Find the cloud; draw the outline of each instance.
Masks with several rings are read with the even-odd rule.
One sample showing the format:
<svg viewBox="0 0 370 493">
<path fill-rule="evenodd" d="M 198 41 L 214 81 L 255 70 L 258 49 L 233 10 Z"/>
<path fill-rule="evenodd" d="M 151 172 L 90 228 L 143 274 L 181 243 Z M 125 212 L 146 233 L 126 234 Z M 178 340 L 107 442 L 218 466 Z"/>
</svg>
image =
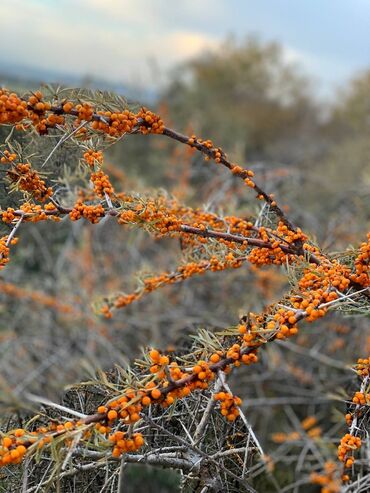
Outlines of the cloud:
<svg viewBox="0 0 370 493">
<path fill-rule="evenodd" d="M 37 67 L 77 74 L 97 76 L 115 81 L 130 78 L 136 73 L 146 73 L 149 59 L 155 59 L 160 68 L 165 70 L 174 64 L 196 55 L 207 49 L 214 48 L 218 43 L 217 38 L 195 30 L 162 27 L 166 24 L 171 24 L 171 18 L 163 15 L 164 4 L 156 11 L 154 2 L 139 0 L 135 2 L 108 0 L 73 0 L 74 15 L 60 8 L 62 4 L 70 4 L 72 0 L 62 0 L 59 5 L 31 0 L 25 3 L 20 0 L 5 3 L 5 7 L 2 11 L 2 28 L 0 32 L 0 42 L 4 45 L 6 39 L 9 49 L 5 52 L 8 58 L 24 64 L 33 64 Z M 187 0 L 187 9 L 191 8 L 194 0 Z M 157 18 L 162 19 L 158 25 L 153 20 Z M 13 25 L 17 25 L 17 33 L 14 32 Z M 17 39 L 12 42 L 15 35 Z"/>
<path fill-rule="evenodd" d="M 149 61 L 155 60 L 157 67 L 165 71 L 173 65 L 200 54 L 205 50 L 216 49 L 228 33 L 234 32 L 239 39 L 252 32 L 258 33 L 262 40 L 268 41 L 276 39 L 282 43 L 286 61 L 302 66 L 308 72 L 332 85 L 339 79 L 344 80 L 351 72 L 368 64 L 368 52 L 365 47 L 369 39 L 368 30 L 364 29 L 368 0 L 353 0 L 356 7 L 353 13 L 344 0 L 339 1 L 342 6 L 335 18 L 330 17 L 334 9 L 325 4 L 326 25 L 306 21 L 316 19 L 318 9 L 312 4 L 296 6 L 292 16 L 282 15 L 291 8 L 288 0 L 282 1 L 280 5 L 262 0 L 254 5 L 238 0 L 184 0 L 177 2 L 161 0 L 1 0 L 0 62 L 28 66 L 79 75 L 99 76 L 114 81 L 132 80 L 140 74 L 142 79 L 150 76 Z M 343 29 L 349 22 L 359 29 L 348 38 L 342 35 Z"/>
</svg>

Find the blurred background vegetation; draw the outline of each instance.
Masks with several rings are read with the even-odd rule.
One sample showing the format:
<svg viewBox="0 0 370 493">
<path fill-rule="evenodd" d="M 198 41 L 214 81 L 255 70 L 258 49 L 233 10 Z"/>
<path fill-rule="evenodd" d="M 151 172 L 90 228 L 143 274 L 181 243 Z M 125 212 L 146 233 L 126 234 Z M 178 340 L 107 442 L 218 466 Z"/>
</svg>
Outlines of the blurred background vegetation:
<svg viewBox="0 0 370 493">
<path fill-rule="evenodd" d="M 0 276 L 0 397 L 6 411 L 12 408 L 11 394 L 20 396 L 24 390 L 59 400 L 66 386 L 91 377 L 98 366 L 106 370 L 139 356 L 143 346 L 151 345 L 171 351 L 187 348 L 190 336 L 203 327 L 215 330 L 237 323 L 239 316 L 250 310 L 256 312 L 278 297 L 287 286 L 284 274 L 275 269 L 256 270 L 246 266 L 232 272 L 212 273 L 160 290 L 115 314 L 113 320 L 104 320 L 95 315 L 92 306 L 98 299 L 121 290 L 128 292 L 136 287 L 136 273 L 174 270 L 181 259 L 181 246 L 174 240 L 153 241 L 142 231 L 124 229 L 112 221 L 105 221 L 97 226 L 81 222 L 72 223 L 67 219 L 58 224 L 28 224 L 23 227 L 19 245 L 13 249 L 12 261 Z M 286 62 L 279 44 L 249 38 L 243 42 L 227 39 L 219 50 L 198 56 L 174 70 L 165 87 L 157 94 L 139 102 L 158 112 L 168 126 L 184 133 L 211 139 L 225 151 L 232 160 L 255 171 L 258 182 L 279 199 L 293 219 L 327 251 L 341 251 L 364 240 L 370 224 L 370 70 L 358 74 L 328 103 L 316 98 L 313 84 L 299 67 Z M 239 372 L 233 390 L 244 397 L 244 406 L 257 435 L 266 448 L 274 450 L 279 479 L 283 486 L 297 479 L 286 458 L 286 444 L 276 446 L 272 439 L 272 432 L 291 431 L 307 415 L 317 415 L 323 434 L 334 439 L 341 436 L 345 410 L 341 399 L 354 387 L 353 376 L 344 367 L 370 352 L 368 320 L 330 316 L 313 327 L 306 324 L 297 339 L 289 343 L 269 345 L 258 365 Z M 224 170 L 181 147 L 158 136 L 127 136 L 108 149 L 105 166 L 117 190 L 128 191 L 164 188 L 188 205 L 206 208 L 226 215 L 255 216 L 259 211 L 252 194 Z M 1 84 L 21 92 L 39 87 L 39 80 L 15 80 L 2 74 Z M 53 164 L 74 171 L 79 156 L 69 152 L 67 147 L 56 154 Z M 173 480 L 166 474 L 154 480 L 163 486 L 152 491 L 174 491 Z M 11 204 L 12 197 L 0 189 L 1 207 Z M 0 141 L 4 141 L 10 129 L 0 128 Z M 254 486 L 268 489 L 260 477 Z M 296 444 L 290 452 L 292 456 L 301 452 Z M 96 86 L 91 79 L 84 85 Z"/>
</svg>

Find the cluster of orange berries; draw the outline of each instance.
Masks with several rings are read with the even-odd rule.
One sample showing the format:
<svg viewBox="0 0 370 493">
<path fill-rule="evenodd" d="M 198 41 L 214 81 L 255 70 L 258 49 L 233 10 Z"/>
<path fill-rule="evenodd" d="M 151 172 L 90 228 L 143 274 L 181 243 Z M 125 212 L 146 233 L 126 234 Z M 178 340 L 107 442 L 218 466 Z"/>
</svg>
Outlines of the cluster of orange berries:
<svg viewBox="0 0 370 493">
<path fill-rule="evenodd" d="M 43 201 L 52 195 L 52 189 L 46 186 L 45 182 L 36 171 L 32 169 L 30 163 L 23 163 L 13 164 L 17 157 L 17 155 L 6 149 L 2 153 L 2 157 L 0 158 L 0 162 L 4 164 L 11 164 L 11 168 L 7 170 L 7 177 L 17 188 L 25 192 L 31 193 L 36 200 Z"/>
<path fill-rule="evenodd" d="M 155 379 L 160 382 L 162 382 L 162 386 L 164 390 L 168 388 L 169 382 L 166 378 L 168 374 L 171 381 L 175 382 L 180 380 L 188 374 L 182 371 L 177 362 L 174 361 L 170 362 L 169 356 L 161 354 L 157 349 L 152 349 L 149 353 L 149 357 L 152 364 L 150 367 L 150 372 L 155 375 Z M 162 407 L 167 407 L 174 403 L 175 399 L 180 399 L 188 395 L 194 386 L 194 383 L 168 391 L 166 391 L 163 395 L 161 390 L 154 386 L 154 382 L 150 382 L 149 385 L 154 389 L 142 398 L 142 405 L 149 405 L 154 398 L 157 402 L 159 398 Z"/>
<path fill-rule="evenodd" d="M 104 198 L 106 193 L 110 198 L 114 194 L 114 190 L 112 184 L 111 184 L 108 176 L 101 169 L 96 172 L 91 173 L 90 179 L 94 186 L 94 191 L 99 198 Z"/>
<path fill-rule="evenodd" d="M 11 163 L 16 160 L 17 156 L 15 153 L 11 153 L 10 151 L 6 149 L 1 153 L 3 154 L 1 158 L 0 157 L 0 161 L 2 164 L 6 164 Z"/>
<path fill-rule="evenodd" d="M 17 429 L 0 439 L 0 467 L 5 466 L 11 464 L 16 464 L 20 463 L 27 451 L 27 442 L 30 443 L 28 438 L 26 443 L 24 438 L 25 432 L 23 429 Z"/>
<path fill-rule="evenodd" d="M 283 244 L 294 249 L 295 244 L 302 243 L 307 240 L 307 237 L 299 227 L 296 231 L 292 231 L 280 220 L 275 231 L 261 226 L 258 231 L 258 238 L 270 245 L 267 247 L 256 247 L 252 249 L 248 257 L 249 262 L 258 266 L 271 264 L 280 265 L 297 261 L 297 255 L 284 252 L 280 246 Z"/>
<path fill-rule="evenodd" d="M 88 205 L 84 203 L 80 198 L 73 207 L 70 213 L 69 211 L 69 216 L 72 221 L 76 221 L 82 218 L 85 218 L 93 224 L 95 224 L 99 222 L 101 218 L 105 216 L 105 210 L 101 204 L 93 205 Z"/>
<path fill-rule="evenodd" d="M 7 234 L 6 236 L 0 238 L 0 269 L 4 267 L 9 261 L 9 255 L 10 251 L 9 247 L 7 243 L 9 238 Z M 17 243 L 18 239 L 19 238 L 13 238 L 10 242 L 11 246 Z"/>
<path fill-rule="evenodd" d="M 83 156 L 84 159 L 92 169 L 95 165 L 96 162 L 98 165 L 102 165 L 103 161 L 103 153 L 100 151 L 95 151 L 91 149 L 90 149 L 84 153 Z"/>
<path fill-rule="evenodd" d="M 135 223 L 138 217 L 136 213 L 132 210 L 125 210 L 121 212 L 118 218 L 118 223 L 120 224 Z"/>
<path fill-rule="evenodd" d="M 50 113 L 47 118 L 46 121 L 46 126 L 50 128 L 52 128 L 56 126 L 57 125 L 63 125 L 65 122 L 65 120 L 63 116 L 52 113 Z"/>
<path fill-rule="evenodd" d="M 97 111 L 97 116 L 91 124 L 91 128 L 94 130 L 103 132 L 112 137 L 117 137 L 126 133 L 130 133 L 137 124 L 137 116 L 133 113 L 126 109 L 121 112 Z"/>
<path fill-rule="evenodd" d="M 149 200 L 145 202 L 145 204 L 139 202 L 132 205 L 133 209 L 122 211 L 118 219 L 119 224 L 125 224 L 129 222 L 140 222 L 144 224 L 149 225 L 153 228 L 158 235 L 171 234 L 179 230 L 180 221 L 177 216 L 183 211 L 173 200 L 169 205 L 164 198 L 160 198 L 157 200 Z"/>
<path fill-rule="evenodd" d="M 58 223 L 61 219 L 58 214 L 58 210 L 56 209 L 54 204 L 51 201 L 43 206 L 30 203 L 31 202 L 25 202 L 20 206 L 20 210 L 23 214 L 23 222 L 38 222 L 44 220 L 50 219 Z M 55 214 L 51 214 L 51 212 L 55 212 Z"/>
<path fill-rule="evenodd" d="M 245 183 L 250 187 L 252 182 L 253 183 L 250 179 L 250 178 L 254 177 L 254 171 L 245 169 L 238 165 L 234 164 L 232 164 L 230 169 L 231 169 L 232 174 L 237 175 L 238 175 L 244 178 Z M 253 184 L 254 185 L 250 188 L 254 188 L 255 185 Z"/>
<path fill-rule="evenodd" d="M 0 467 L 12 464 L 17 464 L 21 462 L 29 448 L 35 444 L 39 449 L 52 442 L 53 438 L 63 435 L 65 445 L 70 446 L 73 441 L 69 433 L 81 426 L 85 426 L 84 421 L 67 421 L 64 423 L 58 423 L 54 421 L 47 426 L 38 427 L 35 431 L 29 432 L 23 429 L 17 429 L 0 438 Z M 131 434 L 118 431 L 111 433 L 111 425 L 119 416 L 115 409 L 119 408 L 117 402 L 112 402 L 109 407 L 102 406 L 98 408 L 98 413 L 104 413 L 102 420 L 97 422 L 95 426 L 96 431 L 103 435 L 110 433 L 107 438 L 113 447 L 112 456 L 118 458 L 124 453 L 129 452 L 134 452 L 144 445 L 145 441 L 141 433 L 135 433 Z M 127 424 L 136 422 L 139 418 L 138 413 L 136 417 L 134 416 L 130 419 L 120 416 Z M 121 415 L 130 413 L 132 405 L 127 405 L 125 410 L 121 410 Z M 91 429 L 85 429 L 83 433 L 83 438 L 88 438 L 91 434 Z M 136 394 L 129 390 L 126 397 L 125 403 Z"/>
<path fill-rule="evenodd" d="M 370 270 L 369 266 L 370 258 L 370 233 L 367 234 L 368 241 L 362 243 L 359 250 L 359 254 L 355 260 L 355 274 L 351 275 L 351 280 L 364 287 L 370 286 Z"/>
<path fill-rule="evenodd" d="M 140 130 L 142 134 L 154 133 L 159 134 L 163 133 L 164 128 L 164 124 L 161 118 L 157 115 L 150 111 L 144 107 L 142 107 L 136 116 L 144 122 L 140 126 Z"/>
<path fill-rule="evenodd" d="M 363 378 L 370 375 L 370 357 L 369 357 L 365 359 L 359 358 L 356 365 L 355 366 L 356 372 L 359 376 Z"/>
<path fill-rule="evenodd" d="M 109 435 L 108 439 L 113 445 L 112 456 L 116 458 L 120 458 L 124 453 L 130 452 L 134 452 L 141 448 L 144 445 L 145 441 L 141 433 L 134 433 L 130 436 L 126 433 L 122 431 L 117 431 Z"/>
<path fill-rule="evenodd" d="M 226 159 L 226 155 L 220 147 L 215 147 L 213 143 L 210 139 L 205 140 L 198 138 L 193 134 L 188 138 L 187 143 L 190 147 L 202 147 L 205 151 L 206 155 L 205 160 L 209 161 L 212 157 L 216 163 L 221 163 L 223 159 Z M 252 171 L 244 170 L 241 167 L 231 164 L 224 162 L 231 170 L 234 174 L 238 174 L 244 176 L 252 176 L 254 175 Z"/>
<path fill-rule="evenodd" d="M 247 221 L 235 216 L 225 216 L 222 221 L 218 220 L 221 226 L 226 222 L 228 226 L 228 231 L 234 234 L 238 234 L 242 236 L 249 236 L 251 231 L 254 227 L 252 221 Z"/>
<path fill-rule="evenodd" d="M 41 179 L 39 175 L 36 171 L 32 169 L 30 163 L 19 163 L 12 166 L 12 168 L 7 171 L 7 176 L 10 180 L 18 189 L 31 194 L 35 199 L 40 201 L 44 201 L 51 196 L 53 192 L 51 187 L 47 187 L 45 181 Z"/>
<path fill-rule="evenodd" d="M 64 118 L 59 115 L 53 115 L 53 118 L 49 119 L 52 115 L 46 115 L 46 112 L 50 111 L 52 107 L 50 102 L 43 102 L 42 99 L 43 97 L 41 91 L 37 91 L 28 98 L 28 114 L 27 116 L 31 121 L 41 136 L 47 133 L 49 127 L 54 127 L 57 123 L 64 124 Z"/>
<path fill-rule="evenodd" d="M 110 426 L 118 419 L 123 420 L 127 424 L 132 424 L 140 420 L 139 414 L 142 409 L 142 405 L 141 405 L 136 392 L 132 389 L 128 389 L 125 394 L 111 401 L 104 406 L 100 406 L 97 410 L 99 414 L 105 414 L 109 427 L 104 427 L 99 423 L 96 425 L 100 432 L 104 434 L 110 431 Z"/>
<path fill-rule="evenodd" d="M 49 426 L 42 426 L 33 431 L 27 431 L 21 428 L 11 431 L 1 438 L 0 439 L 0 467 L 9 465 L 10 464 L 17 464 L 21 462 L 29 448 L 35 444 L 39 449 L 52 442 L 54 436 L 57 436 L 63 434 L 76 428 L 81 422 L 76 423 L 68 421 L 63 424 L 59 424 L 53 421 Z M 65 442 L 67 445 L 71 443 L 70 439 L 66 436 Z"/>
<path fill-rule="evenodd" d="M 344 291 L 350 286 L 350 271 L 348 267 L 342 265 L 335 261 L 331 263 L 324 262 L 320 265 L 312 267 L 306 269 L 298 284 L 302 297 L 301 301 L 295 300 L 293 304 L 295 308 L 304 310 L 307 315 L 306 320 L 310 322 L 314 321 L 324 316 L 327 312 L 327 308 L 318 308 L 322 304 L 327 303 L 338 299 L 338 295 L 336 291 Z"/>
<path fill-rule="evenodd" d="M 18 123 L 26 117 L 28 113 L 27 108 L 27 102 L 22 100 L 14 93 L 10 93 L 5 89 L 0 89 L 0 124 L 14 123 Z"/>
<path fill-rule="evenodd" d="M 134 293 L 126 295 L 124 294 L 119 295 L 114 299 L 113 306 L 118 309 L 123 308 L 129 305 L 140 298 L 141 293 Z M 108 303 L 110 304 L 104 305 L 101 307 L 100 312 L 107 318 L 111 318 L 113 314 L 112 313 L 110 309 L 112 305 L 112 303 Z"/>
<path fill-rule="evenodd" d="M 175 362 L 170 363 L 168 357 L 160 354 L 157 350 L 154 349 L 149 352 L 149 357 L 152 363 L 150 367 L 150 373 L 154 374 L 154 379 L 150 380 L 143 389 L 139 390 L 127 389 L 123 395 L 98 408 L 98 413 L 102 415 L 102 421 L 106 420 L 107 426 L 99 422 L 96 426 L 101 433 L 108 433 L 116 420 L 120 420 L 127 424 L 132 424 L 137 422 L 140 418 L 140 413 L 144 407 L 151 405 L 153 403 L 159 403 L 162 407 L 166 407 L 172 404 L 176 398 L 182 398 L 190 393 L 190 389 L 185 386 L 177 388 L 172 391 L 164 391 L 169 384 L 163 367 L 168 365 L 168 370 L 172 381 L 180 380 L 185 375 Z M 160 383 L 162 390 L 158 387 Z"/>
<path fill-rule="evenodd" d="M 255 351 L 243 352 L 243 347 L 250 347 L 248 343 L 245 340 L 243 346 L 237 343 L 233 344 L 226 353 L 226 357 L 232 359 L 234 366 L 238 367 L 242 364 L 249 365 L 258 361 L 258 357 Z M 242 325 L 239 325 L 239 332 L 241 332 Z M 244 335 L 243 338 L 244 341 Z"/>
<path fill-rule="evenodd" d="M 151 229 L 157 236 L 168 235 L 173 236 L 180 233 L 183 247 L 193 247 L 200 243 L 203 244 L 208 242 L 206 235 L 203 237 L 201 232 L 210 229 L 224 233 L 226 224 L 228 233 L 249 236 L 250 232 L 253 228 L 253 224 L 240 218 L 233 216 L 221 218 L 211 213 L 185 207 L 173 200 L 168 200 L 162 196 L 155 200 L 151 199 L 147 200 L 139 199 L 125 195 L 124 199 L 125 203 L 130 203 L 130 209 L 126 209 L 121 212 L 118 218 L 120 224 L 134 223 L 139 224 Z M 230 248 L 236 248 L 236 243 L 226 238 L 218 237 L 217 241 L 224 244 Z M 200 234 L 187 233 L 186 228 L 189 225 L 191 228 L 200 229 Z M 238 250 L 246 250 L 248 243 L 246 240 L 243 244 L 238 244 Z M 235 267 L 239 267 L 237 260 Z M 215 270 L 219 270 L 219 265 Z"/>
<path fill-rule="evenodd" d="M 92 105 L 87 102 L 79 103 L 74 107 L 73 103 L 66 101 L 63 105 L 63 111 L 66 111 L 67 114 L 71 113 L 74 108 L 77 118 L 75 122 L 75 126 L 78 127 L 82 121 L 92 121 L 94 113 L 94 109 Z"/>
<path fill-rule="evenodd" d="M 219 392 L 214 395 L 214 399 L 220 403 L 221 414 L 226 417 L 227 420 L 232 422 L 236 420 L 240 413 L 238 406 L 240 406 L 242 401 L 239 397 L 235 396 L 230 393 L 226 392 Z"/>
<path fill-rule="evenodd" d="M 196 365 L 194 365 L 192 369 L 192 373 L 196 375 L 195 387 L 197 388 L 204 389 L 208 388 L 208 382 L 212 381 L 215 377 L 215 373 L 209 368 L 209 363 L 203 360 L 199 360 Z"/>
<path fill-rule="evenodd" d="M 324 464 L 324 471 L 321 473 L 313 472 L 310 476 L 311 483 L 321 486 L 321 493 L 340 493 L 341 489 L 342 489 L 338 471 L 337 466 L 334 462 L 329 461 Z M 342 480 L 346 480 L 346 476 L 342 476 Z"/>
<path fill-rule="evenodd" d="M 312 269 L 307 269 L 304 274 L 299 283 L 300 290 L 313 290 L 317 291 L 320 289 L 324 289 L 328 290 L 331 288 L 335 288 L 342 292 L 346 290 L 349 286 L 350 282 L 349 275 L 350 277 L 350 269 L 346 266 L 339 264 L 335 259 L 331 262 L 324 262 Z"/>
<path fill-rule="evenodd" d="M 338 459 L 343 462 L 346 468 L 350 468 L 354 463 L 353 452 L 361 447 L 361 438 L 347 433 L 341 440 L 340 444 L 338 447 Z M 350 456 L 347 455 L 350 454 Z"/>
<path fill-rule="evenodd" d="M 297 334 L 298 330 L 296 314 L 293 310 L 288 310 L 283 308 L 279 308 L 274 315 L 273 320 L 274 321 L 270 321 L 266 324 L 266 328 L 268 331 L 272 331 L 277 328 L 276 338 L 283 340 L 289 337 L 291 337 Z"/>
<path fill-rule="evenodd" d="M 240 323 L 238 326 L 238 331 L 242 336 L 243 346 L 251 348 L 255 347 L 257 348 L 261 345 L 262 341 L 260 337 L 260 331 L 258 325 L 252 323 L 248 324 L 244 323 Z"/>
<path fill-rule="evenodd" d="M 7 210 L 2 212 L 2 221 L 8 224 L 11 224 L 15 218 L 14 209 L 12 208 L 7 208 Z"/>
<path fill-rule="evenodd" d="M 162 368 L 168 365 L 169 365 L 170 361 L 169 357 L 167 355 L 163 355 L 158 351 L 159 350 L 153 349 L 149 352 L 149 357 L 151 361 L 152 364 L 150 368 L 150 372 L 157 375 L 158 378 L 163 378 L 165 377 L 165 373 Z"/>
<path fill-rule="evenodd" d="M 369 405 L 370 403 L 370 394 L 366 394 L 362 392 L 357 391 L 353 397 L 352 400 L 353 403 L 357 405 Z"/>
</svg>

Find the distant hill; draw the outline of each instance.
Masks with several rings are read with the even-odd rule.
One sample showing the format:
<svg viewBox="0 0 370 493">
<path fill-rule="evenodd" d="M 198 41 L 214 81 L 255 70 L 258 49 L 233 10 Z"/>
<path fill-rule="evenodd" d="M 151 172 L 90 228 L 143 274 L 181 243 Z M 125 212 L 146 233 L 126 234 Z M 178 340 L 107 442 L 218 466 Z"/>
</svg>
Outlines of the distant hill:
<svg viewBox="0 0 370 493">
<path fill-rule="evenodd" d="M 0 86 L 4 86 L 17 91 L 26 91 L 38 87 L 44 83 L 55 83 L 69 87 L 82 87 L 92 89 L 97 89 L 114 92 L 124 96 L 130 100 L 144 102 L 148 104 L 156 101 L 157 93 L 151 89 L 147 88 L 137 88 L 125 82 L 113 82 L 87 75 L 82 77 L 60 71 L 50 70 L 7 62 L 0 62 Z"/>
</svg>

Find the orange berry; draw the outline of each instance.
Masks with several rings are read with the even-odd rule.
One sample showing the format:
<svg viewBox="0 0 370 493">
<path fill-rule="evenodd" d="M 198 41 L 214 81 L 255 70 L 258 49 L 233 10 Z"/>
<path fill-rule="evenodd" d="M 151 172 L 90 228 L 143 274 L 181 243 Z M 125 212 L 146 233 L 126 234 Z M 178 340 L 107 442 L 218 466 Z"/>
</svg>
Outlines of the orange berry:
<svg viewBox="0 0 370 493">
<path fill-rule="evenodd" d="M 117 419 L 118 415 L 117 411 L 116 411 L 112 409 L 113 410 L 108 411 L 107 415 L 108 419 L 109 420 L 111 421 Z"/>
<path fill-rule="evenodd" d="M 114 447 L 112 452 L 112 456 L 116 458 L 118 458 L 121 456 L 121 452 L 122 453 L 120 448 L 116 447 Z"/>
<path fill-rule="evenodd" d="M 160 358 L 160 354 L 158 350 L 154 349 L 152 349 L 149 353 L 149 355 L 153 363 L 158 363 Z"/>
<path fill-rule="evenodd" d="M 161 391 L 160 390 L 156 388 L 151 391 L 151 395 L 153 398 L 154 399 L 159 399 L 161 395 Z"/>
<path fill-rule="evenodd" d="M 211 355 L 210 360 L 212 363 L 216 363 L 219 362 L 221 358 L 220 357 L 217 353 L 215 353 Z"/>
<path fill-rule="evenodd" d="M 9 437 L 4 437 L 3 440 L 3 446 L 7 448 L 9 448 L 12 444 L 13 443 L 11 438 Z"/>
<path fill-rule="evenodd" d="M 141 401 L 144 406 L 147 406 L 151 404 L 151 400 L 149 396 L 145 396 L 141 399 L 143 400 Z"/>
</svg>

